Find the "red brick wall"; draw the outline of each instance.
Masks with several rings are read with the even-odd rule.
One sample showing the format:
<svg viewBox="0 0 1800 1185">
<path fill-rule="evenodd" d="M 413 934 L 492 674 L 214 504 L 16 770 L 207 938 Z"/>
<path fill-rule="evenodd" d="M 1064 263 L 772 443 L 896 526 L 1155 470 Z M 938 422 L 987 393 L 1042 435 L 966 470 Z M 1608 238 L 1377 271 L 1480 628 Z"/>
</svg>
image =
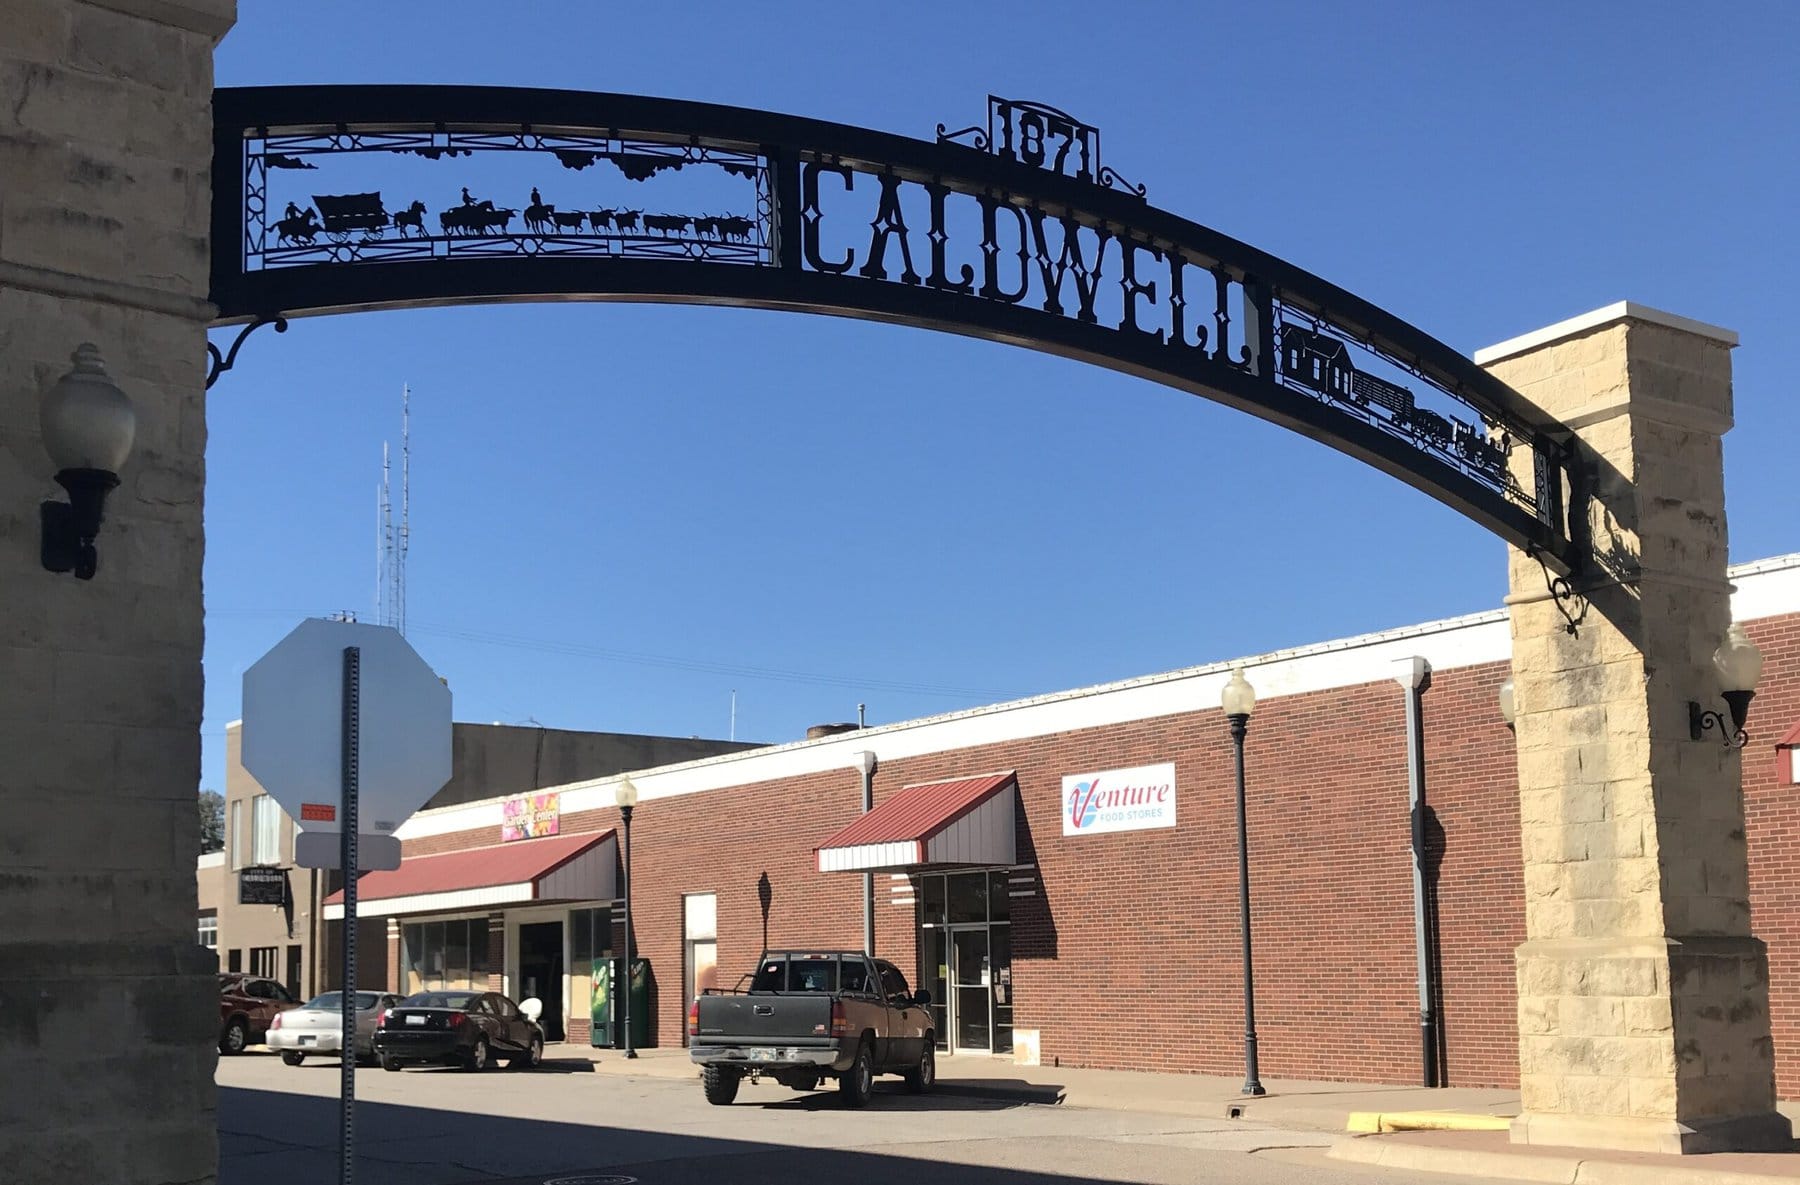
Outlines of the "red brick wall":
<svg viewBox="0 0 1800 1185">
<path fill-rule="evenodd" d="M 878 804 L 904 785 L 1012 768 L 1020 782 L 1019 861 L 1039 864 L 1039 894 L 1012 899 L 1015 1027 L 1040 1030 L 1045 1064 L 1239 1074 L 1243 1067 L 1234 790 L 1229 732 L 1217 710 L 880 763 L 874 779 Z M 1391 678 L 1348 688 L 1262 701 L 1249 725 L 1247 771 L 1258 1026 L 1264 1076 L 1419 1082 L 1420 1062 L 1403 691 Z M 679 1046 L 685 1025 L 682 895 L 717 893 L 721 982 L 729 986 L 751 967 L 764 942 L 756 882 L 766 872 L 772 888 L 768 943 L 856 947 L 861 942 L 861 877 L 815 872 L 812 847 L 860 813 L 860 773 L 850 769 L 639 804 L 634 820 L 633 915 L 637 950 L 655 969 L 653 1044 Z M 1516 1085 L 1517 1042 L 1513 952 L 1525 934 L 1514 746 L 1494 703 L 1505 664 L 1435 672 L 1423 698 L 1426 796 L 1442 829 L 1442 867 L 1434 899 L 1441 969 L 1442 1049 L 1448 1085 Z M 1745 765 L 1755 923 L 1771 949 L 1777 1053 L 1800 1045 L 1800 863 L 1800 792 L 1774 788 L 1772 740 L 1800 716 L 1800 614 L 1752 628 L 1769 661 L 1750 723 L 1757 738 Z M 1177 828 L 1063 838 L 1060 787 L 1064 774 L 1174 761 L 1177 766 Z M 877 949 L 919 982 L 912 910 L 889 905 L 890 881 L 876 876 Z M 408 855 L 493 843 L 498 837 L 489 830 L 408 842 Z M 616 826 L 616 810 L 565 815 L 564 833 Z M 1800 1094 L 1800 1057 L 1783 1064 L 1782 1094 Z"/>
<path fill-rule="evenodd" d="M 1768 946 L 1771 987 L 1771 1021 L 1777 1068 L 1777 1093 L 1780 1098 L 1800 1098 L 1800 788 L 1779 783 L 1774 745 L 1800 717 L 1800 614 L 1747 623 L 1747 631 L 1765 656 L 1764 674 L 1745 725 L 1751 739 L 1743 752 L 1746 830 L 1749 845 L 1752 927 Z M 1704 708 L 1725 711 L 1722 700 L 1703 704 Z"/>
</svg>

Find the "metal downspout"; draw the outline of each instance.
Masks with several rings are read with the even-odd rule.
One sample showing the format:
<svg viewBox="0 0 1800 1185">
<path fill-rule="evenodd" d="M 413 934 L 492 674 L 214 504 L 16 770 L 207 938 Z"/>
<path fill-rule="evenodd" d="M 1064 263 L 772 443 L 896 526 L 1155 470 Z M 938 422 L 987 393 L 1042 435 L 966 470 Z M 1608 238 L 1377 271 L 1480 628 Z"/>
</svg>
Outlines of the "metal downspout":
<svg viewBox="0 0 1800 1185">
<path fill-rule="evenodd" d="M 874 878 L 872 872 L 864 872 L 862 876 L 863 908 L 863 940 L 865 953 L 871 957 L 875 955 L 874 894 Z M 873 809 L 873 775 L 877 764 L 875 754 L 869 750 L 857 753 L 857 765 L 862 775 L 862 810 L 865 815 Z"/>
<path fill-rule="evenodd" d="M 1404 692 L 1406 707 L 1406 741 L 1411 832 L 1413 903 L 1420 1033 L 1422 1085 L 1432 1089 L 1439 1085 L 1437 1050 L 1437 1020 L 1435 1013 L 1436 986 L 1433 980 L 1426 912 L 1425 864 L 1426 858 L 1424 769 L 1421 702 L 1422 688 L 1430 672 L 1430 664 L 1422 656 L 1396 660 L 1395 678 Z"/>
</svg>

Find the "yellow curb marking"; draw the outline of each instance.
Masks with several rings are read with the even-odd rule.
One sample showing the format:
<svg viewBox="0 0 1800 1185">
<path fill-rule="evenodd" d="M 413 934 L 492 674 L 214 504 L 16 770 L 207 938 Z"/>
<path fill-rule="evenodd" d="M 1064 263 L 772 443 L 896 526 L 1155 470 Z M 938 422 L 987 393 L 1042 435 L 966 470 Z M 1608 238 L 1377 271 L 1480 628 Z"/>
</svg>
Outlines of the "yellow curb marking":
<svg viewBox="0 0 1800 1185">
<path fill-rule="evenodd" d="M 1450 1112 L 1416 1111 L 1412 1112 L 1353 1112 L 1349 1115 L 1346 1130 L 1352 1133 L 1370 1134 L 1392 1132 L 1430 1130 L 1457 1131 L 1508 1131 L 1512 1122 L 1510 1117 Z"/>
</svg>

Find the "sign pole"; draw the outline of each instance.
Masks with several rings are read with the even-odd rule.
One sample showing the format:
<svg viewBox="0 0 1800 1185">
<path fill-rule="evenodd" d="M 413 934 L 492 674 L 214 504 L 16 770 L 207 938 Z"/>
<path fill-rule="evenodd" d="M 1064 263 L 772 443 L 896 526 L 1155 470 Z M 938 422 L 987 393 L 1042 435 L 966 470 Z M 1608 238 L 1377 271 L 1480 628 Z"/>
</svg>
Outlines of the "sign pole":
<svg viewBox="0 0 1800 1185">
<path fill-rule="evenodd" d="M 339 1185 L 351 1185 L 354 1179 L 355 1105 L 357 946 L 357 870 L 358 800 L 360 765 L 360 646 L 343 649 L 342 782 L 342 807 L 340 825 L 340 850 L 344 898 L 342 943 L 341 1024 L 341 1108 Z"/>
</svg>

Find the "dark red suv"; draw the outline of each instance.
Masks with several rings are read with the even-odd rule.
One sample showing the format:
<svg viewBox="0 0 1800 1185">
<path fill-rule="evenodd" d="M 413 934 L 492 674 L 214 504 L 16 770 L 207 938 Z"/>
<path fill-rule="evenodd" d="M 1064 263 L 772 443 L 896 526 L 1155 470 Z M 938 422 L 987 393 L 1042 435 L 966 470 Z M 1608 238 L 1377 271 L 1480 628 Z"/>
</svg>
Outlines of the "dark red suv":
<svg viewBox="0 0 1800 1185">
<path fill-rule="evenodd" d="M 228 1055 L 242 1053 L 246 1046 L 263 1042 L 274 1016 L 299 1004 L 279 982 L 265 977 L 235 973 L 220 973 L 220 1024 L 219 1051 Z"/>
</svg>

